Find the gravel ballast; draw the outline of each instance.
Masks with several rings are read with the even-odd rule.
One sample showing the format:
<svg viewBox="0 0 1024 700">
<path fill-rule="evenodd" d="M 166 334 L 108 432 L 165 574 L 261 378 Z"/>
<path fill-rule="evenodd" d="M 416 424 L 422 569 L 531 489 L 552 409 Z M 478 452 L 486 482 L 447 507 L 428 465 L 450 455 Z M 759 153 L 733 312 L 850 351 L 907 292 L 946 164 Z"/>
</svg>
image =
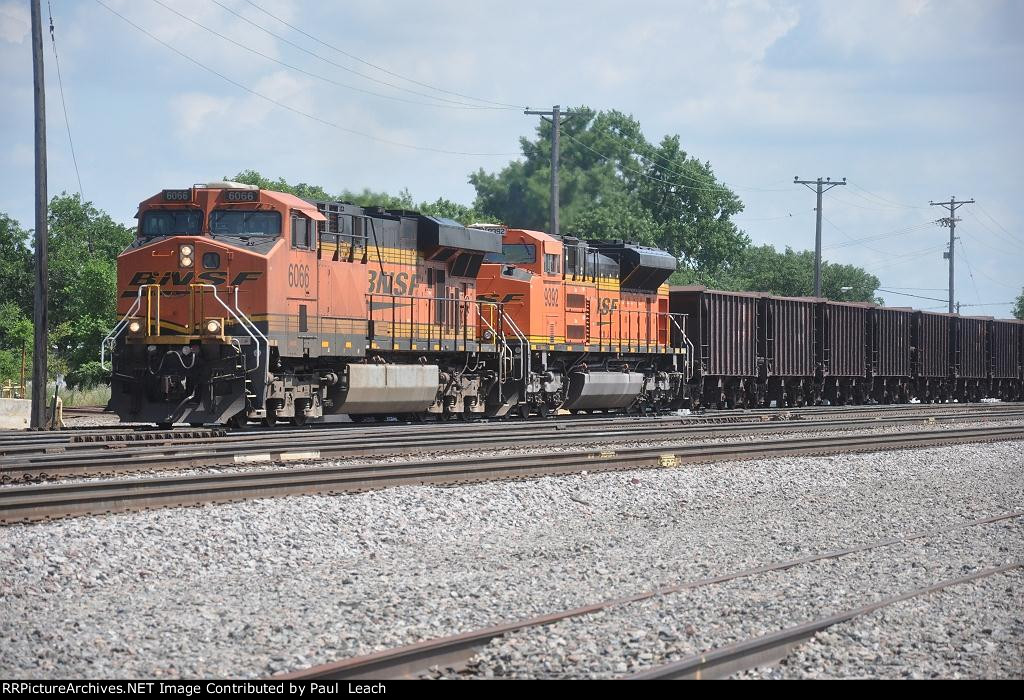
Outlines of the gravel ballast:
<svg viewBox="0 0 1024 700">
<path fill-rule="evenodd" d="M 816 458 L 790 458 L 449 487 L 406 487 L 355 495 L 294 497 L 217 506 L 91 517 L 0 529 L 0 673 L 10 677 L 259 676 L 584 604 L 671 583 L 1024 509 L 1024 442 L 1001 443 Z M 789 608 L 777 588 L 783 584 L 820 603 L 838 605 L 870 591 L 872 576 L 909 586 L 908 571 L 931 583 L 958 567 L 988 566 L 1024 556 L 1019 524 L 984 527 L 846 561 L 747 579 L 734 607 L 748 611 L 744 617 L 778 623 Z M 658 633 L 665 621 L 639 606 L 624 629 Z M 992 606 L 993 626 L 1013 630 L 1012 611 Z M 652 663 L 656 649 L 641 649 L 634 660 Z M 622 659 L 598 649 L 613 673 Z M 524 674 L 543 675 L 543 665 L 526 666 Z M 606 615 L 633 615 L 624 608 Z M 718 620 L 732 613 L 718 608 Z M 592 618 L 584 628 L 598 631 Z"/>
</svg>

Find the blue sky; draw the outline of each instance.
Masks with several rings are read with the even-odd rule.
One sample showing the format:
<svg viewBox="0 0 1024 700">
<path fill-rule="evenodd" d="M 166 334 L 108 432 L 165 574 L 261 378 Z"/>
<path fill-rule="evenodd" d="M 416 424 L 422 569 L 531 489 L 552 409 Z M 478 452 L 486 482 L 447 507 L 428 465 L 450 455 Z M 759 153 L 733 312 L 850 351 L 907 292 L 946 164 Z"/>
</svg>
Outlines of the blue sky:
<svg viewBox="0 0 1024 700">
<path fill-rule="evenodd" d="M 814 246 L 814 196 L 792 178 L 847 177 L 850 183 L 825 195 L 824 253 L 828 260 L 861 265 L 878 276 L 886 289 L 944 299 L 948 268 L 941 255 L 949 232 L 929 223 L 942 213 L 929 200 L 975 197 L 979 204 L 961 209 L 956 289 L 965 312 L 1005 316 L 1024 283 L 1020 113 L 1024 105 L 1024 3 L 1015 1 L 858 0 L 854 2 L 605 2 L 386 1 L 373 3 L 253 0 L 283 20 L 401 78 L 359 62 L 292 30 L 243 0 L 101 0 L 145 30 L 230 79 L 295 110 L 277 106 L 207 71 L 153 40 L 92 0 L 52 0 L 67 105 L 85 197 L 120 220 L 130 221 L 138 201 L 166 187 L 181 187 L 254 168 L 267 175 L 324 185 L 328 189 L 410 190 L 417 200 L 473 201 L 467 174 L 479 168 L 495 171 L 518 152 L 518 137 L 531 134 L 537 122 L 517 109 L 465 109 L 456 93 L 532 108 L 580 104 L 632 113 L 652 140 L 677 132 L 688 152 L 711 163 L 719 177 L 736 189 L 747 208 L 736 220 L 755 241 L 804 248 Z M 32 82 L 27 0 L 0 0 L 0 208 L 28 226 L 32 223 Z M 46 58 L 51 192 L 78 190 L 48 36 Z M 160 3 L 244 45 L 307 73 L 272 62 L 190 23 Z M 941 307 L 943 302 L 884 294 L 887 304 Z M 402 147 L 396 143 L 431 149 L 490 155 L 461 155 Z M 299 46 L 271 37 L 230 10 Z M 403 78 L 451 91 L 441 94 Z"/>
</svg>

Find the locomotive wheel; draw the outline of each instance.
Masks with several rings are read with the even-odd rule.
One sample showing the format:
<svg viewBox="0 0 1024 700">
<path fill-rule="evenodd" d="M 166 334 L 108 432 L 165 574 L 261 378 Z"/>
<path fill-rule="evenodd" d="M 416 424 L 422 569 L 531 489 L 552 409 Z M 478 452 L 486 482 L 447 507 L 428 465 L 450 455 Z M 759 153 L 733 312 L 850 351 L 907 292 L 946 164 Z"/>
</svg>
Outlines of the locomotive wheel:
<svg viewBox="0 0 1024 700">
<path fill-rule="evenodd" d="M 274 427 L 277 423 L 278 419 L 276 406 L 272 406 L 268 404 L 266 410 L 266 415 L 262 420 L 262 424 L 266 427 Z"/>
<path fill-rule="evenodd" d="M 249 425 L 247 416 L 244 410 L 231 417 L 228 421 L 228 426 L 233 429 L 241 431 L 248 429 Z"/>
<path fill-rule="evenodd" d="M 525 420 L 529 418 L 531 411 L 529 404 L 523 404 L 518 405 L 517 410 L 518 414 L 521 419 Z"/>
<path fill-rule="evenodd" d="M 295 414 L 291 420 L 292 424 L 298 427 L 304 426 L 306 424 L 307 418 L 305 411 L 310 402 L 305 399 L 295 400 L 294 410 Z"/>
</svg>

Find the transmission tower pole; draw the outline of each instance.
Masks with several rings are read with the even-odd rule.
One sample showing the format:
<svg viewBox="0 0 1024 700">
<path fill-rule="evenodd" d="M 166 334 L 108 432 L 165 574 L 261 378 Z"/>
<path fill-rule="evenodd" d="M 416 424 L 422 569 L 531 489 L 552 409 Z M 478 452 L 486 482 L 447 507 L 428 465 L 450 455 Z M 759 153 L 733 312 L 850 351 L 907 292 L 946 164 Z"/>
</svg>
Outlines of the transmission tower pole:
<svg viewBox="0 0 1024 700">
<path fill-rule="evenodd" d="M 794 184 L 802 184 L 816 192 L 816 235 L 814 269 L 814 297 L 821 297 L 821 260 L 822 238 L 822 206 L 823 194 L 834 187 L 847 184 L 845 176 L 841 182 L 831 182 L 831 178 L 818 178 L 812 181 L 806 180 L 800 180 L 797 175 L 794 179 Z"/>
<path fill-rule="evenodd" d="M 35 167 L 35 256 L 34 341 L 32 385 L 31 428 L 41 429 L 46 426 L 46 385 L 47 375 L 48 321 L 47 200 L 47 174 L 44 76 L 41 12 L 39 0 L 31 0 L 31 19 L 33 66 L 34 101 Z"/>
<path fill-rule="evenodd" d="M 551 179 L 550 210 L 551 232 L 553 236 L 559 236 L 559 172 L 560 128 L 562 119 L 577 115 L 579 112 L 562 112 L 559 105 L 555 105 L 550 111 L 524 110 L 525 115 L 536 115 L 549 120 L 552 125 L 551 152 Z"/>
<path fill-rule="evenodd" d="M 955 226 L 959 220 L 955 215 L 956 210 L 962 205 L 975 203 L 974 199 L 959 201 L 952 196 L 948 202 L 928 202 L 933 206 L 940 206 L 948 209 L 950 215 L 937 221 L 940 226 L 945 226 L 950 229 L 949 250 L 943 255 L 949 262 L 949 269 L 948 310 L 950 314 L 954 313 L 954 262 Z"/>
</svg>

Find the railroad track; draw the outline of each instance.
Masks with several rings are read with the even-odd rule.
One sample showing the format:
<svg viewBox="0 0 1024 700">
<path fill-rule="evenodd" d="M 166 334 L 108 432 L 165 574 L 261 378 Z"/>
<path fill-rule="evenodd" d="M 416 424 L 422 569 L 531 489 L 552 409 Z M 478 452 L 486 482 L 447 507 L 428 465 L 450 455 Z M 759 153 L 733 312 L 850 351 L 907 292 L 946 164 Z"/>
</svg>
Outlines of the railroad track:
<svg viewBox="0 0 1024 700">
<path fill-rule="evenodd" d="M 780 561 L 728 573 L 665 586 L 575 608 L 444 637 L 440 637 L 276 676 L 274 680 L 344 680 L 417 678 L 435 667 L 459 670 L 481 649 L 493 640 L 515 632 L 543 627 L 561 621 L 585 616 L 622 606 L 702 587 L 784 570 L 812 563 L 880 549 L 956 531 L 1024 517 L 1024 510 L 969 521 L 789 560 Z M 724 646 L 627 676 L 633 679 L 719 678 L 757 666 L 775 662 L 787 655 L 793 648 L 827 628 L 898 602 L 1022 567 L 1024 563 L 1017 562 L 907 591 L 876 602 L 780 630 L 774 633 Z"/>
<path fill-rule="evenodd" d="M 412 461 L 401 463 L 354 464 L 172 476 L 106 480 L 0 488 L 0 523 L 28 522 L 60 517 L 234 501 L 304 494 L 334 494 L 417 484 L 448 484 L 648 467 L 674 467 L 685 464 L 754 459 L 771 456 L 819 455 L 935 446 L 971 442 L 1024 439 L 1024 426 L 989 427 L 830 437 L 792 438 L 736 443 L 696 443 L 666 447 L 645 447 L 608 450 L 588 449 L 545 453 L 527 452 L 498 456 L 481 456 L 470 453 L 447 460 Z M 300 454 L 295 459 L 312 458 Z"/>
<path fill-rule="evenodd" d="M 422 426 L 386 429 L 288 432 L 230 435 L 220 431 L 178 434 L 171 433 L 100 443 L 88 441 L 57 444 L 31 442 L 0 445 L 0 481 L 11 482 L 86 475 L 99 476 L 144 471 L 220 466 L 244 463 L 306 461 L 316 459 L 406 455 L 418 452 L 453 453 L 484 449 L 565 444 L 611 444 L 641 440 L 648 442 L 738 437 L 767 433 L 808 432 L 864 429 L 922 423 L 936 424 L 960 421 L 1024 419 L 1024 406 L 996 411 L 901 413 L 888 412 L 872 417 L 856 413 L 842 418 L 769 420 L 759 417 L 741 422 L 709 425 L 688 417 L 680 417 L 553 423 L 542 426 L 528 423 L 497 424 L 482 434 L 478 427 L 455 424 L 427 432 Z"/>
<path fill-rule="evenodd" d="M 710 425 L 687 418 L 668 418 L 548 424 L 542 432 L 532 424 L 499 424 L 482 433 L 477 426 L 453 425 L 425 432 L 422 426 L 403 429 L 378 428 L 362 431 L 269 432 L 262 434 L 227 434 L 222 431 L 208 431 L 197 434 L 134 434 L 108 442 L 77 441 L 69 443 L 32 442 L 0 444 L 0 481 L 9 482 L 73 476 L 111 476 L 124 473 L 232 465 L 407 454 L 426 451 L 452 453 L 482 449 L 501 449 L 506 447 L 584 443 L 595 444 L 637 441 L 662 441 L 736 437 L 768 433 L 807 432 L 853 430 L 919 424 L 1024 419 L 1024 406 L 994 411 L 969 411 L 887 412 L 876 415 L 851 414 L 841 419 L 805 419 L 799 414 L 787 420 L 765 420 L 760 417 L 743 422 Z"/>
</svg>

